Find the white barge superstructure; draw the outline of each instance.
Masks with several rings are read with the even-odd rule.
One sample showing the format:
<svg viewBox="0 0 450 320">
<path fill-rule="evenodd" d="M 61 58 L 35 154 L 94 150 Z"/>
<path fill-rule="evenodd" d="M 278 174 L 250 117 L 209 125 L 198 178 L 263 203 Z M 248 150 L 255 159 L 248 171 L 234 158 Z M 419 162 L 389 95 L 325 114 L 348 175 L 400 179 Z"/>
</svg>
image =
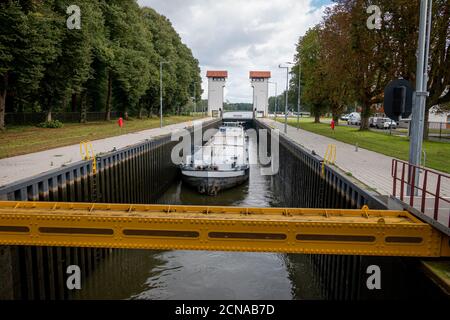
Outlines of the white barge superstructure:
<svg viewBox="0 0 450 320">
<path fill-rule="evenodd" d="M 214 195 L 221 190 L 227 189 L 243 183 L 248 180 L 249 172 L 248 137 L 241 123 L 237 122 L 225 122 L 206 144 L 195 149 L 193 155 L 186 156 L 186 163 L 181 165 L 182 177 L 184 182 L 194 187 L 201 193 L 210 195 Z"/>
</svg>

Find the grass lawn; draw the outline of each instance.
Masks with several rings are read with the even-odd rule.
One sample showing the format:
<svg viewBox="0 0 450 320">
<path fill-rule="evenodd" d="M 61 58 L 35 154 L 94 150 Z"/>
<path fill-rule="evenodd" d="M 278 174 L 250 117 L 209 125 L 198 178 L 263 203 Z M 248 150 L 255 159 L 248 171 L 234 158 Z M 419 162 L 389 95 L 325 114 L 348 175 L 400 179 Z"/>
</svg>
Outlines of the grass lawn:
<svg viewBox="0 0 450 320">
<path fill-rule="evenodd" d="M 4 132 L 0 132 L 0 158 L 4 158 L 24 154 L 35 152 L 68 145 L 77 144 L 83 140 L 95 140 L 148 129 L 152 128 L 156 128 L 160 126 L 160 122 L 159 118 L 153 118 L 149 119 L 132 119 L 125 121 L 121 132 L 117 124 L 117 120 L 112 121 L 90 122 L 85 124 L 73 123 L 67 123 L 61 128 L 54 129 L 48 128 L 40 128 L 33 126 L 16 126 L 8 127 Z M 164 117 L 164 125 L 166 125 L 189 121 L 200 117 L 178 116 Z"/>
<path fill-rule="evenodd" d="M 345 126 L 337 126 L 334 133 L 330 130 L 329 119 L 322 119 L 325 123 L 317 124 L 313 123 L 313 119 L 309 118 L 302 118 L 300 125 L 302 129 L 347 143 L 354 145 L 357 143 L 359 147 L 363 148 L 403 160 L 408 160 L 409 156 L 409 141 L 407 137 L 395 136 L 391 136 L 385 133 L 370 131 L 365 131 L 361 132 L 358 128 Z M 450 173 L 450 143 L 442 142 L 424 141 L 423 148 L 426 153 L 426 166 L 438 170 L 445 172 Z M 291 118 L 287 120 L 289 125 L 296 127 L 297 123 L 296 119 Z M 277 119 L 279 121 L 283 123 L 284 119 Z"/>
</svg>

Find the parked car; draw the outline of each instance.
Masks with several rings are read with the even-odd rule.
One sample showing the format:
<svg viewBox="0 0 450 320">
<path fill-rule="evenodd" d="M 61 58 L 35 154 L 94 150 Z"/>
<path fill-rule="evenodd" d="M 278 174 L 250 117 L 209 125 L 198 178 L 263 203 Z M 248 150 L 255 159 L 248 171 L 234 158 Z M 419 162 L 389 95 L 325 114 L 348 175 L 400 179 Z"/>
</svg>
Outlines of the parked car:
<svg viewBox="0 0 450 320">
<path fill-rule="evenodd" d="M 384 122 L 384 129 L 390 129 L 388 128 L 395 129 L 397 128 L 397 123 L 393 120 L 389 119 L 389 120 Z"/>
<path fill-rule="evenodd" d="M 388 128 L 396 129 L 397 127 L 397 123 L 389 118 L 379 118 L 379 119 L 376 124 L 376 128 L 381 129 L 390 129 Z"/>
<path fill-rule="evenodd" d="M 384 118 L 378 117 L 370 117 L 369 120 L 369 126 L 372 127 L 376 127 L 378 122 L 382 119 Z"/>
<path fill-rule="evenodd" d="M 342 115 L 341 115 L 340 119 L 344 121 L 348 121 L 349 117 L 349 114 L 344 114 Z"/>
<path fill-rule="evenodd" d="M 348 125 L 360 125 L 361 123 L 361 117 L 360 113 L 354 112 L 350 114 L 348 119 L 347 121 Z"/>
</svg>

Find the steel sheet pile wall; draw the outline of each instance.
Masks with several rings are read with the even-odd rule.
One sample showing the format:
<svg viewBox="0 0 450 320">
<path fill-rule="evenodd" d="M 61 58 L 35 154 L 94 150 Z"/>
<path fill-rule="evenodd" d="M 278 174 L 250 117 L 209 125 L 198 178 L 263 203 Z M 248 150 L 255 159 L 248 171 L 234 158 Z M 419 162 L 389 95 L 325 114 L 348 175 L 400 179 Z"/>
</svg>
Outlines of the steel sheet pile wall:
<svg viewBox="0 0 450 320">
<path fill-rule="evenodd" d="M 154 203 L 159 197 L 171 184 L 177 176 L 179 172 L 176 165 L 171 161 L 171 153 L 174 146 L 180 142 L 171 140 L 171 135 L 166 135 L 153 139 L 144 142 L 102 155 L 97 156 L 98 178 L 97 202 L 114 203 Z M 202 126 L 202 135 L 207 129 L 217 128 L 222 120 L 213 120 Z M 190 131 L 192 138 L 193 132 L 191 127 Z"/>
<path fill-rule="evenodd" d="M 167 189 L 176 177 L 178 170 L 171 160 L 172 147 L 179 142 L 171 140 L 171 135 L 164 135 L 122 149 L 97 156 L 97 175 L 92 174 L 92 161 L 82 161 L 47 172 L 34 177 L 13 183 L 0 188 L 0 200 L 82 202 L 128 203 L 152 203 Z M 94 271 L 105 255 L 115 251 L 109 249 L 11 246 L 0 247 L 0 299 L 68 299 L 72 295 L 66 288 L 66 267 L 73 264 L 81 265 L 83 278 Z M 202 126 L 203 132 L 209 129 L 218 127 L 220 120 L 213 120 Z M 191 136 L 194 131 L 190 128 Z"/>
<path fill-rule="evenodd" d="M 93 176 L 92 171 L 92 163 L 89 161 L 80 161 L 73 164 L 67 165 L 60 168 L 49 171 L 31 178 L 22 180 L 12 183 L 0 188 L 0 200 L 35 201 L 58 201 L 81 202 L 88 202 L 92 201 L 92 188 L 91 190 Z"/>
<path fill-rule="evenodd" d="M 346 176 L 338 169 L 332 166 L 325 165 L 323 175 L 322 170 L 323 159 L 286 136 L 280 132 L 279 158 L 280 160 L 280 166 L 279 171 L 274 180 L 279 193 L 283 198 L 285 204 L 290 207 L 325 208 L 340 208 L 345 209 L 360 208 L 364 205 L 368 205 L 372 209 L 386 209 L 386 205 L 377 198 L 377 194 L 367 189 L 357 181 Z M 271 128 L 261 121 L 255 120 L 255 127 L 258 129 L 266 129 L 270 135 Z"/>
<path fill-rule="evenodd" d="M 155 140 L 151 140 L 97 157 L 98 173 L 98 187 L 97 202 L 114 203 L 153 203 L 165 189 L 170 185 L 177 175 L 177 169 L 171 160 L 171 151 L 176 142 L 171 141 L 170 136 L 164 136 Z"/>
<path fill-rule="evenodd" d="M 66 269 L 68 265 L 80 263 L 84 275 L 88 276 L 110 249 L 87 248 L 33 247 L 17 246 L 1 246 L 0 251 L 0 299 L 65 299 L 69 298 L 69 292 L 66 288 Z M 81 161 L 36 176 L 30 179 L 18 181 L 0 188 L 0 199 L 4 200 L 37 201 L 53 201 L 93 202 L 92 193 L 93 176 L 92 171 L 92 163 L 88 161 Z"/>
</svg>

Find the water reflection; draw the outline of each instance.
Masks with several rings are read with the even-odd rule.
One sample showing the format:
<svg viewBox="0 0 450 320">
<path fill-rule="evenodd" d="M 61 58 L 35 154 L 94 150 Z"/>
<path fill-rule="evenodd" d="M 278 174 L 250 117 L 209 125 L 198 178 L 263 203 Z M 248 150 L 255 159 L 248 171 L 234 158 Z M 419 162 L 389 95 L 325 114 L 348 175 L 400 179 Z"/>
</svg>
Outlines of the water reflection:
<svg viewBox="0 0 450 320">
<path fill-rule="evenodd" d="M 138 299 L 253 299 L 257 300 L 266 299 L 292 299 L 291 286 L 283 259 L 280 255 L 253 253 L 245 253 L 176 251 L 158 253 L 157 258 L 164 262 L 152 269 L 153 275 L 148 278 L 146 282 L 147 288 L 140 293 L 131 297 Z"/>
</svg>

